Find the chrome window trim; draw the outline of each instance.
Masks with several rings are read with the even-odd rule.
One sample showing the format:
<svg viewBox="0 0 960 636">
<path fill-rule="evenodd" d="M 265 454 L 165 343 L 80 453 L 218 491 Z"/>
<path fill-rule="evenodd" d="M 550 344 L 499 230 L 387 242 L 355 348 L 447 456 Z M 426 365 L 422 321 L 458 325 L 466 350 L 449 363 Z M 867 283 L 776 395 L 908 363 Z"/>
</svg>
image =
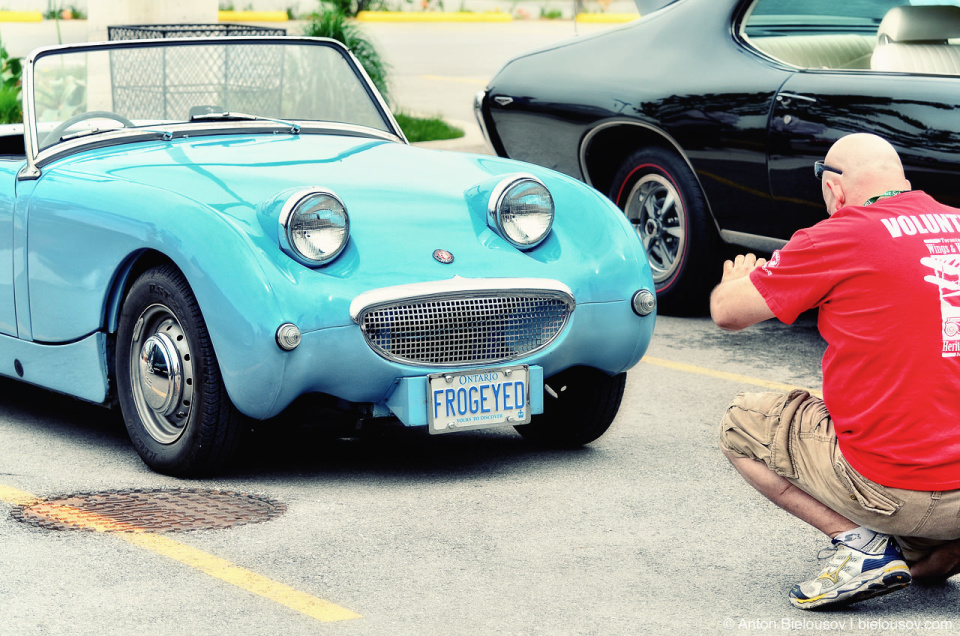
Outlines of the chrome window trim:
<svg viewBox="0 0 960 636">
<path fill-rule="evenodd" d="M 783 247 L 787 242 L 787 240 L 729 230 L 721 230 L 721 238 L 727 243 L 732 244 L 759 251 L 766 252 L 772 252 Z"/>
<path fill-rule="evenodd" d="M 492 142 L 486 123 L 483 111 L 483 104 L 484 100 L 487 95 L 487 90 L 485 87 L 474 96 L 474 115 L 483 137 L 487 144 L 492 148 L 493 146 Z"/>
<path fill-rule="evenodd" d="M 391 142 L 406 143 L 403 139 L 387 132 L 356 125 L 346 124 L 307 122 L 297 122 L 302 126 L 297 133 L 285 132 L 290 127 L 268 121 L 220 122 L 199 127 L 197 123 L 189 124 L 184 122 L 137 128 L 122 128 L 87 137 L 62 142 L 43 149 L 32 162 L 27 154 L 27 162 L 18 175 L 19 180 L 37 179 L 41 174 L 41 169 L 53 162 L 78 152 L 143 141 L 184 139 L 222 135 L 275 134 L 301 135 L 306 134 L 327 134 L 369 138 Z"/>
</svg>

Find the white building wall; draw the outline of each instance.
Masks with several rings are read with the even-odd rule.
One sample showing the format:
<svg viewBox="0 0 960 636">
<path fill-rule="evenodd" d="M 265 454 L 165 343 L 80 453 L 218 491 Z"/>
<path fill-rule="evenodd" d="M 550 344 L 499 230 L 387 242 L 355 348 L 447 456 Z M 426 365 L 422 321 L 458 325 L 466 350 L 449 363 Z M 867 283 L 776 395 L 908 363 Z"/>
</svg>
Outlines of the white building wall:
<svg viewBox="0 0 960 636">
<path fill-rule="evenodd" d="M 230 7 L 235 10 L 242 11 L 246 10 L 263 11 L 286 11 L 290 8 L 296 16 L 316 12 L 320 5 L 319 0 L 215 0 L 214 5 L 217 9 Z M 97 0 L 1 0 L 0 9 L 14 11 L 39 11 L 43 13 L 53 10 L 59 10 L 70 7 L 76 8 L 88 16 L 91 5 Z M 116 0 L 116 4 L 125 6 L 117 9 L 125 13 L 129 12 L 150 11 L 153 5 L 164 4 L 153 0 Z M 398 5 L 403 4 L 405 0 L 391 0 Z M 164 20 L 163 23 L 174 23 L 169 20 Z"/>
<path fill-rule="evenodd" d="M 87 32 L 89 41 L 107 40 L 107 27 L 113 25 L 136 24 L 212 24 L 217 22 L 218 0 L 87 0 Z"/>
</svg>

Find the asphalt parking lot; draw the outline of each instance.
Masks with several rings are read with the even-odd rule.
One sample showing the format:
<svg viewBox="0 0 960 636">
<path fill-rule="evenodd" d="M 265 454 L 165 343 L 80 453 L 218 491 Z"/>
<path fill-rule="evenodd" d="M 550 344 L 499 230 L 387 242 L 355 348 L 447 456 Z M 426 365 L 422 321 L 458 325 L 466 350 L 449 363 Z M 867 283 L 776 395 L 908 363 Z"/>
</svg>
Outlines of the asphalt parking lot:
<svg viewBox="0 0 960 636">
<path fill-rule="evenodd" d="M 739 478 L 716 449 L 716 427 L 726 405 L 738 390 L 819 389 L 822 343 L 810 314 L 791 327 L 770 322 L 737 334 L 720 332 L 708 319 L 661 317 L 648 355 L 630 374 L 621 412 L 609 433 L 586 449 L 564 452 L 539 450 L 508 429 L 430 437 L 415 431 L 387 430 L 359 438 L 331 439 L 291 416 L 258 428 L 241 464 L 210 480 L 179 480 L 152 473 L 136 457 L 117 413 L 0 379 L 0 635 L 115 634 L 551 635 L 790 633 L 843 632 L 861 634 L 960 633 L 960 581 L 912 588 L 842 610 L 812 613 L 793 610 L 784 596 L 794 583 L 814 574 L 825 538 L 755 495 Z M 501 62 L 493 55 L 460 64 L 450 62 L 457 54 L 467 61 L 484 49 L 502 56 L 527 45 L 540 46 L 570 24 L 494 31 L 417 25 L 372 30 L 396 70 L 396 97 L 412 110 L 425 111 L 434 102 L 442 115 L 469 123 L 469 111 L 453 93 L 473 94 Z M 215 505 L 178 527 L 145 532 L 104 522 L 105 514 L 86 511 L 78 501 L 140 493 L 163 518 L 179 513 L 160 501 L 169 493 L 210 494 L 264 505 L 240 511 L 241 524 L 212 527 L 232 511 Z M 62 523 L 33 524 L 36 499 L 63 499 L 56 513 Z M 431 64 L 423 43 L 444 40 L 452 52 Z M 475 150 L 475 136 L 448 146 Z"/>
<path fill-rule="evenodd" d="M 756 631 L 847 631 L 874 634 L 940 630 L 953 634 L 960 584 L 913 588 L 836 612 L 804 613 L 791 609 L 784 596 L 794 582 L 813 573 L 823 538 L 751 492 L 716 450 L 716 425 L 730 397 L 740 390 L 819 386 L 818 358 L 823 349 L 811 315 L 792 328 L 772 323 L 738 334 L 721 333 L 706 319 L 659 318 L 655 340 L 644 361 L 630 374 L 622 411 L 610 431 L 590 447 L 574 452 L 541 451 L 507 429 L 432 437 L 401 429 L 354 439 L 330 439 L 287 418 L 258 433 L 242 464 L 212 480 L 179 480 L 152 473 L 136 458 L 116 413 L 6 381 L 0 382 L 0 594 L 0 634 L 432 634 L 698 634 Z M 29 523 L 30 499 L 113 495 L 128 490 L 143 493 L 207 492 L 238 493 L 277 504 L 279 512 L 256 523 L 182 532 L 130 532 L 98 525 L 97 515 L 63 514 L 64 527 L 83 525 L 88 531 L 46 528 Z"/>
</svg>

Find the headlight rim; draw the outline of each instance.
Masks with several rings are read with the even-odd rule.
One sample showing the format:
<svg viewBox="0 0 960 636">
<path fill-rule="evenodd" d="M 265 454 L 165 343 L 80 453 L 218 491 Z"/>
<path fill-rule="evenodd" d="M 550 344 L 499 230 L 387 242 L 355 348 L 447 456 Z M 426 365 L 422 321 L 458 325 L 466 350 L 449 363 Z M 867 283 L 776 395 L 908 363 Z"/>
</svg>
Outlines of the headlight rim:
<svg viewBox="0 0 960 636">
<path fill-rule="evenodd" d="M 539 245 L 550 235 L 556 216 L 556 207 L 554 198 L 550 190 L 542 180 L 529 173 L 514 173 L 501 179 L 493 189 L 489 198 L 487 212 L 489 225 L 505 240 L 515 247 L 524 251 L 532 249 Z M 502 206 L 509 192 L 515 187 L 522 183 L 528 181 L 541 186 L 550 198 L 551 204 L 551 210 L 550 221 L 541 236 L 536 240 L 529 243 L 519 242 L 512 238 L 504 227 L 502 219 Z"/>
<path fill-rule="evenodd" d="M 332 262 L 343 252 L 350 240 L 350 219 L 348 209 L 342 198 L 329 188 L 319 187 L 312 187 L 298 190 L 289 196 L 281 209 L 278 219 L 278 237 L 281 250 L 290 257 L 302 265 L 312 268 L 324 266 Z M 345 222 L 345 229 L 344 238 L 337 250 L 322 259 L 313 259 L 305 255 L 297 249 L 290 234 L 291 230 L 289 223 L 297 208 L 316 195 L 329 197 L 336 201 L 343 210 Z"/>
</svg>

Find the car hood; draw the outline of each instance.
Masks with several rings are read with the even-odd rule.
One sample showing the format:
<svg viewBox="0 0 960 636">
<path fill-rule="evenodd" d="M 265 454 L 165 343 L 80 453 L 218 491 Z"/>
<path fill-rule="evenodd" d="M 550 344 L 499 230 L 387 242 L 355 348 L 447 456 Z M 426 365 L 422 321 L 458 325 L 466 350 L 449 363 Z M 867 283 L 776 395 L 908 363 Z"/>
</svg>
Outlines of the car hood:
<svg viewBox="0 0 960 636">
<path fill-rule="evenodd" d="M 355 136 L 305 135 L 243 135 L 182 139 L 92 150 L 48 165 L 41 180 L 72 180 L 79 186 L 110 181 L 97 189 L 97 205 L 113 214 L 143 218 L 149 205 L 151 218 L 174 214 L 215 214 L 246 237 L 253 250 L 273 261 L 284 279 L 310 284 L 318 278 L 326 278 L 328 289 L 348 283 L 353 292 L 407 283 L 463 277 L 522 277 L 562 279 L 580 300 L 612 300 L 598 296 L 590 273 L 627 267 L 639 273 L 643 254 L 635 233 L 623 216 L 606 198 L 582 183 L 546 169 L 501 158 L 433 150 Z M 278 218 L 283 201 L 301 188 L 323 187 L 338 194 L 350 214 L 350 244 L 336 260 L 323 268 L 307 269 L 279 251 Z M 541 179 L 554 195 L 557 216 L 550 237 L 535 249 L 523 253 L 488 228 L 486 210 L 490 194 L 504 176 L 527 172 Z M 453 264 L 441 264 L 432 257 L 436 249 L 449 250 L 454 256 Z"/>
</svg>

